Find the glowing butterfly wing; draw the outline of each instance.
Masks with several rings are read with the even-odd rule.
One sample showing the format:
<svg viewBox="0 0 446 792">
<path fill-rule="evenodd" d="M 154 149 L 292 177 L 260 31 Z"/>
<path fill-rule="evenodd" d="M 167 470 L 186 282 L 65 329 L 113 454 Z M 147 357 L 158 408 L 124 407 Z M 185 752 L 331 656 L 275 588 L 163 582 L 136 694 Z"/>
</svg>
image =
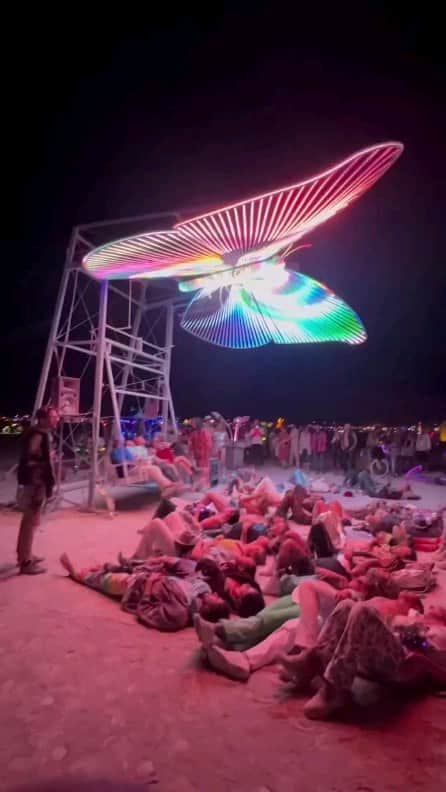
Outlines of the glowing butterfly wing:
<svg viewBox="0 0 446 792">
<path fill-rule="evenodd" d="M 222 253 L 233 251 L 246 252 L 263 245 L 292 236 L 299 238 L 324 222 L 358 198 L 378 180 L 391 166 L 403 151 L 403 144 L 396 142 L 389 142 L 370 147 L 358 152 L 342 162 L 317 176 L 298 183 L 179 223 L 176 228 L 183 231 L 191 242 L 204 244 Z"/>
<path fill-rule="evenodd" d="M 322 284 L 303 274 L 288 272 L 288 278 L 282 286 L 272 289 L 267 281 L 252 282 L 246 286 L 241 285 L 226 287 L 211 294 L 201 292 L 197 294 L 186 309 L 181 325 L 187 331 L 205 341 L 219 346 L 237 349 L 255 348 L 272 342 L 280 344 L 312 343 L 333 341 L 354 344 L 363 342 L 366 338 L 366 332 L 359 318 L 348 305 Z"/>
<path fill-rule="evenodd" d="M 96 248 L 86 255 L 82 263 L 85 270 L 95 278 L 102 279 L 189 277 L 215 273 L 226 268 L 220 256 L 210 247 L 186 238 L 181 231 L 170 230 L 168 231 L 152 232 L 118 240 Z"/>
<path fill-rule="evenodd" d="M 285 252 L 288 246 L 350 204 L 374 184 L 391 166 L 404 149 L 401 143 L 389 142 L 370 147 L 359 152 L 314 178 L 181 222 L 172 230 L 147 233 L 115 241 L 93 250 L 84 257 L 82 265 L 89 274 L 98 279 L 189 277 L 209 275 L 255 262 L 259 257 L 268 258 Z"/>
</svg>

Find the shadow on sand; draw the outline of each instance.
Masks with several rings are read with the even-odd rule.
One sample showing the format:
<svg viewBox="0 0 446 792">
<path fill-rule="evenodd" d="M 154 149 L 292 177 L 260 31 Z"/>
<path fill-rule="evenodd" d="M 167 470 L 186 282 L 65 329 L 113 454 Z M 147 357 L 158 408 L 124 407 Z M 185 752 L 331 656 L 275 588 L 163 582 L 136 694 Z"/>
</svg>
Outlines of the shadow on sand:
<svg viewBox="0 0 446 792">
<path fill-rule="evenodd" d="M 17 565 L 13 563 L 0 563 L 0 581 L 4 581 L 9 579 L 17 575 L 19 570 Z"/>
<path fill-rule="evenodd" d="M 157 781 L 141 783 L 123 782 L 102 778 L 94 779 L 64 778 L 45 781 L 21 785 L 12 788 L 10 792 L 136 792 L 137 789 L 140 792 L 144 785 L 147 788 L 157 783 Z"/>
</svg>

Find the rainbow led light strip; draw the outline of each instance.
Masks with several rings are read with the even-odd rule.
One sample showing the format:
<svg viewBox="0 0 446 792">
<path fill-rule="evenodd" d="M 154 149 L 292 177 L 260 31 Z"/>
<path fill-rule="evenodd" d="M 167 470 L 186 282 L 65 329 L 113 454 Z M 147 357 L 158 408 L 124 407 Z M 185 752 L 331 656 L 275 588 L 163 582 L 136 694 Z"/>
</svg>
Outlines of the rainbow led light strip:
<svg viewBox="0 0 446 792">
<path fill-rule="evenodd" d="M 201 292 L 193 298 L 186 311 L 182 321 L 182 327 L 200 339 L 219 346 L 241 349 L 257 347 L 268 343 L 287 344 L 335 341 L 356 344 L 365 340 L 366 332 L 358 316 L 338 297 L 326 287 L 306 275 L 283 270 L 285 280 L 273 288 L 266 279 L 224 287 L 209 294 Z"/>
<path fill-rule="evenodd" d="M 270 342 L 283 343 L 330 340 L 358 343 L 365 339 L 365 331 L 357 316 L 338 298 L 321 285 L 304 276 L 287 276 L 284 267 L 285 259 L 299 239 L 357 199 L 385 173 L 402 153 L 402 143 L 389 142 L 364 149 L 316 177 L 179 223 L 171 230 L 149 233 L 116 241 L 93 250 L 84 258 L 83 265 L 89 274 L 98 279 L 157 278 L 170 277 L 195 280 L 179 283 L 183 291 L 201 290 L 186 311 L 182 326 L 199 337 L 219 345 L 243 348 Z M 317 296 L 318 311 L 312 302 L 306 303 L 303 277 Z M 309 325 L 308 303 L 315 313 Z"/>
</svg>

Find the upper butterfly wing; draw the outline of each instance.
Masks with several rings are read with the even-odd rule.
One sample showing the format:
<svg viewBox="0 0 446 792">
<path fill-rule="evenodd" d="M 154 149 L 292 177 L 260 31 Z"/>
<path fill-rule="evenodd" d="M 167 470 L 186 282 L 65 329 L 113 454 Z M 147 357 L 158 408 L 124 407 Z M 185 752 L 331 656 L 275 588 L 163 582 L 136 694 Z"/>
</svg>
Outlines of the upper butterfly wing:
<svg viewBox="0 0 446 792">
<path fill-rule="evenodd" d="M 187 238 L 181 231 L 167 230 L 168 231 L 152 232 L 118 240 L 94 249 L 84 257 L 82 264 L 85 270 L 94 277 L 100 279 L 156 278 L 173 277 L 191 277 L 218 272 L 226 267 L 219 255 L 208 245 Z"/>
<path fill-rule="evenodd" d="M 287 237 L 299 238 L 321 224 L 354 201 L 375 183 L 391 166 L 403 151 L 403 144 L 396 142 L 388 142 L 364 149 L 317 176 L 298 183 L 179 223 L 176 228 L 181 229 L 192 242 L 204 244 L 224 253 L 235 251 L 242 253 Z"/>
</svg>

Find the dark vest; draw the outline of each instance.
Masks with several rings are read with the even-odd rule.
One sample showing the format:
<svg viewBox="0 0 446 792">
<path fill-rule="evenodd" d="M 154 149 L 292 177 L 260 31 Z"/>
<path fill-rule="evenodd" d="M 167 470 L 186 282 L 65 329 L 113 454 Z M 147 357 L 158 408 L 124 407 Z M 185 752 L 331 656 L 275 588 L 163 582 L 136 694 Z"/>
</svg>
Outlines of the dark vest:
<svg viewBox="0 0 446 792">
<path fill-rule="evenodd" d="M 36 483 L 36 480 L 44 484 L 50 489 L 54 484 L 54 478 L 50 455 L 50 444 L 48 432 L 37 427 L 32 427 L 23 434 L 21 453 L 18 466 L 17 477 L 19 485 L 28 485 Z M 39 454 L 32 454 L 30 450 L 31 439 L 37 434 L 41 435 L 41 444 Z"/>
</svg>

